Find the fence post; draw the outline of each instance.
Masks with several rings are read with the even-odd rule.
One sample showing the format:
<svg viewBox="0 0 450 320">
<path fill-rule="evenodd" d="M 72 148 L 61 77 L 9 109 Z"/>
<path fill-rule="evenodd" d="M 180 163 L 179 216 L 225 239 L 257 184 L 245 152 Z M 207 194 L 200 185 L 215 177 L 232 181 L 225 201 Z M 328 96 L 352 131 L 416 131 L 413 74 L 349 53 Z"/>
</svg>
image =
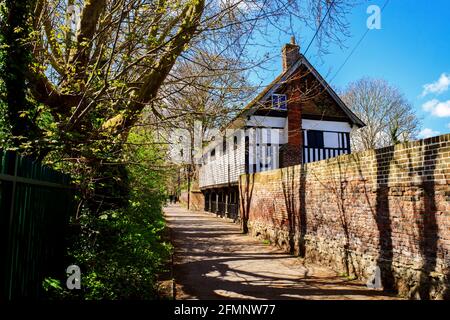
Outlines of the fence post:
<svg viewBox="0 0 450 320">
<path fill-rule="evenodd" d="M 16 182 L 18 167 L 18 158 L 17 154 L 14 154 L 14 163 L 15 161 L 14 167 L 14 171 L 13 175 L 14 179 L 12 182 L 12 187 L 11 204 L 10 209 L 9 226 L 9 230 L 11 230 L 13 218 L 15 207 L 15 199 L 17 180 Z"/>
<path fill-rule="evenodd" d="M 7 242 L 8 240 L 7 250 L 6 263 L 6 267 L 8 271 L 9 277 L 7 286 L 8 290 L 7 295 L 8 293 L 8 300 L 10 300 L 12 296 L 12 287 L 13 277 L 12 275 L 13 269 L 11 265 L 12 261 L 11 242 L 12 244 L 12 234 L 11 229 L 12 231 L 13 224 L 15 205 L 16 188 L 17 182 L 16 180 L 18 171 L 18 157 L 17 153 L 14 153 L 14 170 L 13 174 L 14 180 L 12 181 L 12 185 L 11 200 L 9 217 Z"/>
</svg>

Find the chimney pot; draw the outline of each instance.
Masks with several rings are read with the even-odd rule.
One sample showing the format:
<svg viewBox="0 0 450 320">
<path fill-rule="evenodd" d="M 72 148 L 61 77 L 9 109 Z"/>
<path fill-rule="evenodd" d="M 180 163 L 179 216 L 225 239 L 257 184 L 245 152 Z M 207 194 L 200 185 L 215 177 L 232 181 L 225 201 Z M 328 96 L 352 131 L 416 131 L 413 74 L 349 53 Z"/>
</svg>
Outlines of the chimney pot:
<svg viewBox="0 0 450 320">
<path fill-rule="evenodd" d="M 289 44 L 285 44 L 282 49 L 282 60 L 283 72 L 287 71 L 300 57 L 300 47 L 295 42 L 295 38 L 296 37 L 292 36 Z"/>
</svg>

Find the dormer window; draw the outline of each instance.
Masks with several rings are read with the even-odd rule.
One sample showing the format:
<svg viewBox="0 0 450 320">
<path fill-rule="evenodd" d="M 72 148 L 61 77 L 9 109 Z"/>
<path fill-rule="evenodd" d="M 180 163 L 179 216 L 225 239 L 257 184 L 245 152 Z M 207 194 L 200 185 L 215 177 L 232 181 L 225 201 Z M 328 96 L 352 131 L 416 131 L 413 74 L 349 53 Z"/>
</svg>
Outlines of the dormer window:
<svg viewBox="0 0 450 320">
<path fill-rule="evenodd" d="M 283 110 L 287 110 L 287 96 L 284 94 L 273 94 L 272 97 L 272 108 L 274 109 Z"/>
</svg>

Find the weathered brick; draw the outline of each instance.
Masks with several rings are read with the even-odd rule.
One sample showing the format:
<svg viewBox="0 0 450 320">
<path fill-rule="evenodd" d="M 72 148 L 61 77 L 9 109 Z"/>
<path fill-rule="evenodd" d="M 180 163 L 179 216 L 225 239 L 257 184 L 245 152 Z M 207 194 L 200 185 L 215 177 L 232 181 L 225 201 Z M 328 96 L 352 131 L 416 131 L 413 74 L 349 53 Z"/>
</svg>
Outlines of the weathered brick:
<svg viewBox="0 0 450 320">
<path fill-rule="evenodd" d="M 432 297 L 440 298 L 445 287 L 444 279 L 450 274 L 442 274 L 443 270 L 450 270 L 450 189 L 448 184 L 450 171 L 450 135 L 416 141 L 376 150 L 372 150 L 283 169 L 295 172 L 290 176 L 278 170 L 258 173 L 252 186 L 253 192 L 250 200 L 249 225 L 251 233 L 267 237 L 287 250 L 304 253 L 307 259 L 328 265 L 341 272 L 350 268 L 350 272 L 362 278 L 368 276 L 368 271 L 378 261 L 385 261 L 384 267 L 390 266 L 394 274 L 394 285 L 402 294 L 412 295 L 423 272 L 437 272 L 432 283 Z M 425 267 L 426 261 L 433 261 L 433 271 Z M 241 188 L 245 188 L 245 179 L 241 179 Z M 293 248 L 288 247 L 291 243 L 295 244 Z M 241 205 L 241 216 L 244 209 Z M 292 182 L 289 177 L 294 177 Z"/>
</svg>

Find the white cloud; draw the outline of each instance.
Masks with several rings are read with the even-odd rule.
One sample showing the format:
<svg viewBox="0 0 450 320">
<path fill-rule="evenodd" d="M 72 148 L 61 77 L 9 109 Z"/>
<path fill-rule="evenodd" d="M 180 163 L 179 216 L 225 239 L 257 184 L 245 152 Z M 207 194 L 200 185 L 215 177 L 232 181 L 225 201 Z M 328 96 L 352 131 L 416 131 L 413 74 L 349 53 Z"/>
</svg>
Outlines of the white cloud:
<svg viewBox="0 0 450 320">
<path fill-rule="evenodd" d="M 422 106 L 422 109 L 425 111 L 430 112 L 434 109 L 437 104 L 439 104 L 439 100 L 435 99 L 425 102 Z"/>
<path fill-rule="evenodd" d="M 444 73 L 442 73 L 440 77 L 436 82 L 428 84 L 423 85 L 423 91 L 421 95 L 423 97 L 431 93 L 440 94 L 448 90 L 448 89 L 450 85 L 450 75 L 448 75 Z"/>
<path fill-rule="evenodd" d="M 429 128 L 424 128 L 424 129 L 420 131 L 418 135 L 420 139 L 421 138 L 427 138 L 439 135 L 440 133 L 439 131 L 435 131 Z"/>
<path fill-rule="evenodd" d="M 438 101 L 440 100 L 434 99 L 424 103 L 422 106 L 422 109 L 427 112 L 431 112 L 432 115 L 439 117 L 450 117 L 450 100 L 443 102 Z"/>
</svg>

